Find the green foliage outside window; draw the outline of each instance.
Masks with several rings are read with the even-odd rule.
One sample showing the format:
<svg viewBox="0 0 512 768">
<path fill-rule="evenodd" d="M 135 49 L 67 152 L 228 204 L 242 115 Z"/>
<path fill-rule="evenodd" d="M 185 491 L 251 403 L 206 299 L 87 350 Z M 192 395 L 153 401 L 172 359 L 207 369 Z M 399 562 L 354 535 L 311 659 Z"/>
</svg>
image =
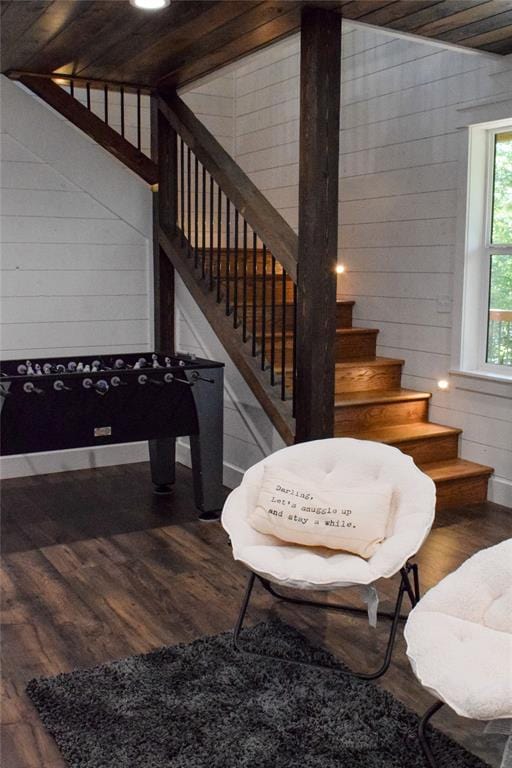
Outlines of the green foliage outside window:
<svg viewBox="0 0 512 768">
<path fill-rule="evenodd" d="M 512 244 L 512 132 L 496 134 L 494 180 L 493 209 L 492 234 L 492 243 L 501 245 Z"/>
<path fill-rule="evenodd" d="M 498 365 L 512 365 L 512 253 L 509 254 L 495 254 L 491 256 L 490 290 L 489 295 L 489 318 L 486 362 Z M 492 218 L 492 244 L 503 246 L 512 245 L 512 132 L 496 134 Z"/>
</svg>

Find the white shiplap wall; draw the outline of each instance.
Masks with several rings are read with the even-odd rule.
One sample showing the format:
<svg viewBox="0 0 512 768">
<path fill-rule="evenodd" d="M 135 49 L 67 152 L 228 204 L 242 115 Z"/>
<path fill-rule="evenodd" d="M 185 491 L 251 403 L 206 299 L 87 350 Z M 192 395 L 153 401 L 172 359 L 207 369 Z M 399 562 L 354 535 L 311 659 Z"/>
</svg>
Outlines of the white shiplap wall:
<svg viewBox="0 0 512 768">
<path fill-rule="evenodd" d="M 152 344 L 151 193 L 148 186 L 104 150 L 20 86 L 2 76 L 1 81 L 1 163 L 0 167 L 1 205 L 1 358 L 28 358 L 149 350 Z M 19 475 L 142 459 L 147 456 L 145 446 L 127 446 L 2 459 L 2 475 Z"/>
<path fill-rule="evenodd" d="M 356 300 L 354 316 L 359 325 L 380 328 L 378 354 L 405 359 L 404 386 L 433 392 L 431 418 L 464 429 L 461 456 L 496 467 L 496 475 L 491 484 L 491 498 L 512 505 L 512 392 L 509 383 L 484 383 L 453 375 L 451 392 L 438 392 L 436 382 L 458 364 L 453 326 L 457 327 L 459 308 L 453 308 L 464 245 L 464 228 L 465 190 L 467 125 L 511 116 L 512 66 L 506 59 L 449 50 L 411 39 L 390 36 L 381 30 L 344 25 L 343 41 L 341 134 L 340 139 L 340 259 L 348 268 L 339 285 L 339 294 Z M 231 72 L 235 80 L 235 158 L 295 230 L 298 224 L 299 38 L 295 35 L 243 61 Z"/>
</svg>

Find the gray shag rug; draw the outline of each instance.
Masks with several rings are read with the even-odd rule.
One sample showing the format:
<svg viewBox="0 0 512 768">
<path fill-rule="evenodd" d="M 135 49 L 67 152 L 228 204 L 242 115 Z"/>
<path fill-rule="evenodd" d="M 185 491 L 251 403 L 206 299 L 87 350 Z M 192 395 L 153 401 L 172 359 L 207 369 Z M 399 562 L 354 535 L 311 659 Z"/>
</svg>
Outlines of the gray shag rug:
<svg viewBox="0 0 512 768">
<path fill-rule="evenodd" d="M 73 768 L 425 768 L 417 736 L 418 718 L 391 695 L 374 684 L 331 672 L 256 658 L 233 651 L 230 632 L 87 669 L 31 681 L 26 689 L 48 731 L 55 739 L 63 756 Z M 324 651 L 315 648 L 297 631 L 275 620 L 244 631 L 243 639 L 246 645 L 297 660 L 311 660 L 336 666 L 336 660 Z M 432 744 L 441 768 L 483 768 L 485 764 L 436 730 L 430 729 Z"/>
</svg>

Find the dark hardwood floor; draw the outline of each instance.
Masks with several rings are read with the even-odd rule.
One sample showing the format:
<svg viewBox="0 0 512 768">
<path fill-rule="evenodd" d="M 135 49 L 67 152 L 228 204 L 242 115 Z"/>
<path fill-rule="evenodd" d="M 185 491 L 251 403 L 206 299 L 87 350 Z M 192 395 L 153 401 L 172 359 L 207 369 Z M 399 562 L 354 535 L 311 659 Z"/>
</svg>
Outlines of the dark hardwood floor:
<svg viewBox="0 0 512 768">
<path fill-rule="evenodd" d="M 219 524 L 200 524 L 195 517 L 190 470 L 178 466 L 178 481 L 171 497 L 153 496 L 146 463 L 4 481 L 2 491 L 2 611 L 2 768 L 64 768 L 53 741 L 45 732 L 24 693 L 25 683 L 32 677 L 66 671 L 231 629 L 237 613 L 245 580 L 244 569 L 233 562 L 227 538 Z M 432 586 L 474 552 L 512 536 L 512 510 L 488 503 L 438 514 L 435 528 L 418 556 L 424 589 Z M 270 609 L 303 630 L 314 642 L 323 643 L 348 663 L 362 667 L 375 661 L 387 628 L 383 621 L 372 631 L 364 620 L 277 605 L 259 591 L 250 617 L 254 621 L 264 619 Z M 400 638 L 390 672 L 379 682 L 412 709 L 422 713 L 431 700 L 412 676 Z M 482 734 L 483 724 L 464 720 L 447 711 L 437 717 L 437 725 L 494 765 L 499 765 L 498 744 Z M 395 583 L 386 582 L 379 588 L 384 605 L 394 592 Z"/>
</svg>

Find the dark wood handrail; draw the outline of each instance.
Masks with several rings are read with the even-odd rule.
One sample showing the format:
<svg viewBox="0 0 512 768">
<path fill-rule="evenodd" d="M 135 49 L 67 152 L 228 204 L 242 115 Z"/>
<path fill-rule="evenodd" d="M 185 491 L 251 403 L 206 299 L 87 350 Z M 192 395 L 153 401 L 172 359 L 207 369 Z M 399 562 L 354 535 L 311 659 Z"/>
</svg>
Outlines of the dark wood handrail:
<svg viewBox="0 0 512 768">
<path fill-rule="evenodd" d="M 298 237 L 294 231 L 214 137 L 196 117 L 183 101 L 175 94 L 159 94 L 158 107 L 178 135 L 180 135 L 228 198 L 269 249 L 295 283 L 297 279 Z"/>
<path fill-rule="evenodd" d="M 155 163 L 104 121 L 99 118 L 89 109 L 51 80 L 27 75 L 23 75 L 18 78 L 20 82 L 80 129 L 115 156 L 128 167 L 150 184 L 155 184 L 158 180 L 158 170 Z"/>
</svg>

